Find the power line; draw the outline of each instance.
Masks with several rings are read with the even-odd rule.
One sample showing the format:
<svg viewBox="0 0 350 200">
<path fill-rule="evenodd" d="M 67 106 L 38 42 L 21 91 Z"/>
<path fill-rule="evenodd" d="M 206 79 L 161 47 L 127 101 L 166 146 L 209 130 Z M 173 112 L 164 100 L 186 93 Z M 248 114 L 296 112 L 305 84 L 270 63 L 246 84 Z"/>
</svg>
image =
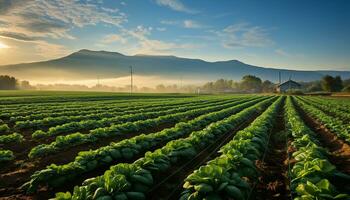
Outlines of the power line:
<svg viewBox="0 0 350 200">
<path fill-rule="evenodd" d="M 133 90 L 133 69 L 131 65 L 130 68 L 130 86 L 131 84 L 130 89 L 130 93 L 132 96 Z"/>
</svg>

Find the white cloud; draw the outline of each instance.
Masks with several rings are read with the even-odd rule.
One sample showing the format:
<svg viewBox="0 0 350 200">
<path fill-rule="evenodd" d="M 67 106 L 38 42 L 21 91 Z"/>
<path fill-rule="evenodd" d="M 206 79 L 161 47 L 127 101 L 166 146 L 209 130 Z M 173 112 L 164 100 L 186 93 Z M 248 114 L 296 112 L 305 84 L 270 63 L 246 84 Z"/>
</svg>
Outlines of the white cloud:
<svg viewBox="0 0 350 200">
<path fill-rule="evenodd" d="M 106 24 L 119 27 L 118 26 L 127 21 L 127 16 L 116 8 L 115 9 L 102 7 L 101 1 L 83 0 L 84 1 L 72 0 L 52 0 L 48 1 L 44 0 L 0 0 L 0 37 L 10 39 L 17 42 L 18 47 L 25 46 L 28 48 L 28 44 L 32 44 L 32 53 L 43 58 L 51 58 L 64 55 L 70 52 L 63 46 L 49 42 L 48 41 L 49 38 L 60 39 L 76 39 L 70 32 L 71 28 L 82 27 L 89 25 Z M 108 38 L 115 40 L 117 38 Z"/>
<path fill-rule="evenodd" d="M 187 20 L 180 21 L 178 20 L 164 20 L 160 21 L 161 24 L 170 25 L 174 25 L 186 28 L 194 29 L 195 28 L 202 28 L 206 27 L 196 21 L 187 19 Z"/>
<path fill-rule="evenodd" d="M 155 0 L 155 1 L 158 5 L 165 6 L 171 8 L 171 9 L 176 11 L 189 13 L 193 14 L 198 13 L 198 11 L 191 9 L 187 7 L 181 2 L 178 0 Z"/>
<path fill-rule="evenodd" d="M 25 2 L 16 0 L 14 1 L 0 1 L 0 17 L 2 22 L 6 22 L 7 27 L 1 27 L 0 32 L 12 32 L 12 35 L 27 35 L 28 37 L 43 38 L 49 37 L 54 38 L 61 38 L 74 39 L 74 37 L 68 33 L 72 27 L 82 27 L 88 25 L 94 25 L 100 23 L 115 25 L 119 25 L 127 20 L 124 13 L 120 13 L 118 9 L 105 8 L 100 5 L 82 1 L 68 0 L 63 1 L 57 0 L 46 1 L 42 0 L 29 0 Z"/>
<path fill-rule="evenodd" d="M 44 41 L 35 41 L 33 42 L 35 49 L 34 55 L 35 54 L 36 54 L 41 57 L 47 59 L 55 58 L 67 55 L 70 51 L 63 46 L 62 45 L 54 44 Z"/>
<path fill-rule="evenodd" d="M 250 26 L 249 24 L 245 23 L 237 23 L 239 24 L 234 24 L 227 27 L 220 31 L 214 31 L 221 39 L 223 47 L 228 48 L 252 47 L 264 47 L 273 45 L 274 43 L 268 36 L 267 32 L 264 28 L 257 26 Z"/>
<path fill-rule="evenodd" d="M 164 41 L 155 39 L 152 39 L 151 36 L 153 28 L 152 27 L 148 27 L 142 26 L 140 25 L 133 29 L 129 30 L 121 26 L 119 26 L 119 27 L 121 31 L 120 35 L 129 39 L 126 40 L 131 42 L 126 45 L 129 45 L 128 50 L 129 53 L 144 54 L 157 54 L 162 55 L 171 53 L 178 49 L 189 49 L 198 48 L 199 46 L 198 45 L 190 44 L 185 44 L 181 43 Z"/>
<path fill-rule="evenodd" d="M 201 28 L 202 26 L 197 22 L 193 20 L 184 20 L 183 23 L 184 27 L 187 28 Z"/>
<path fill-rule="evenodd" d="M 103 38 L 101 42 L 105 44 L 109 44 L 115 42 L 119 42 L 123 44 L 125 44 L 127 42 L 126 38 L 120 35 L 116 34 L 111 34 L 107 35 Z"/>
</svg>

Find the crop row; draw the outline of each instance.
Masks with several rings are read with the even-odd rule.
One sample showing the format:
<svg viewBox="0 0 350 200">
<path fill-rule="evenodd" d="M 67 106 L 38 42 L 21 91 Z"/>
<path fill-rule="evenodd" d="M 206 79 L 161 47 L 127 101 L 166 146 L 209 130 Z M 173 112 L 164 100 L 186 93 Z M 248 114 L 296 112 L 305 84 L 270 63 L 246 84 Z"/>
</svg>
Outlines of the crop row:
<svg viewBox="0 0 350 200">
<path fill-rule="evenodd" d="M 30 115 L 26 114 L 25 116 L 21 115 L 16 117 L 10 117 L 10 122 L 27 121 L 38 120 L 43 119 L 49 117 L 72 116 L 79 116 L 89 115 L 89 119 L 94 119 L 94 118 L 98 119 L 102 117 L 109 117 L 114 116 L 112 112 L 121 112 L 121 111 L 125 112 L 129 111 L 130 113 L 135 110 L 149 108 L 150 110 L 153 106 L 155 110 L 156 109 L 162 106 L 169 106 L 182 105 L 192 103 L 201 102 L 197 100 L 185 100 L 180 100 L 172 101 L 171 103 L 162 101 L 148 103 L 144 102 L 140 102 L 134 103 L 133 102 L 103 105 L 95 105 L 89 109 L 84 109 L 80 108 L 72 110 L 67 111 L 57 110 L 52 110 L 48 109 L 47 112 L 42 112 L 38 114 L 34 114 Z M 79 117 L 78 118 L 73 120 L 79 120 Z M 95 113 L 96 117 L 93 117 Z M 86 118 L 81 118 L 84 119 Z"/>
<path fill-rule="evenodd" d="M 161 116 L 170 114 L 175 113 L 187 111 L 193 109 L 205 107 L 214 105 L 218 103 L 217 101 L 211 102 L 197 103 L 199 102 L 182 105 L 164 106 L 155 107 L 147 109 L 140 109 L 131 111 L 127 111 L 119 113 L 109 113 L 114 117 L 108 117 L 97 120 L 92 119 L 88 120 L 84 120 L 79 122 L 72 122 L 61 125 L 54 127 L 49 128 L 47 132 L 40 130 L 36 131 L 32 134 L 33 138 L 39 138 L 52 136 L 64 133 L 69 133 L 100 128 L 108 127 L 112 125 L 140 120 L 143 120 L 160 117 Z M 223 101 L 219 101 L 220 105 L 222 103 L 230 102 L 233 100 L 227 100 Z"/>
<path fill-rule="evenodd" d="M 255 160 L 262 158 L 268 144 L 269 134 L 274 125 L 278 110 L 283 101 L 283 97 L 280 97 L 277 101 L 272 104 L 266 111 L 252 122 L 250 126 L 238 132 L 231 141 L 222 147 L 219 152 L 221 155 L 210 161 L 205 165 L 196 170 L 186 178 L 183 186 L 184 190 L 182 193 L 181 199 L 185 200 L 186 199 L 196 200 L 205 199 L 235 199 L 239 200 L 248 199 L 253 189 L 252 186 L 258 177 L 258 170 L 254 164 Z"/>
<path fill-rule="evenodd" d="M 58 193 L 55 199 L 142 199 L 146 199 L 146 193 L 152 188 L 154 177 L 161 172 L 169 170 L 171 166 L 181 162 L 184 160 L 189 160 L 199 153 L 202 149 L 214 142 L 216 138 L 223 135 L 232 130 L 240 124 L 260 113 L 273 102 L 276 98 L 269 98 L 246 109 L 236 114 L 217 122 L 211 124 L 206 128 L 200 131 L 192 132 L 188 137 L 171 141 L 161 148 L 151 152 L 147 152 L 144 157 L 130 164 L 122 163 L 113 166 L 101 176 L 85 180 L 83 186 L 75 187 L 72 195 L 69 193 Z"/>
<path fill-rule="evenodd" d="M 11 132 L 10 131 L 10 129 L 8 125 L 6 124 L 0 124 L 0 134 L 3 134 Z"/>
<path fill-rule="evenodd" d="M 30 184 L 32 186 L 30 189 L 35 188 L 40 182 L 44 183 L 48 182 L 50 186 L 62 184 L 78 175 L 95 169 L 106 164 L 124 159 L 131 160 L 137 155 L 159 145 L 181 137 L 189 135 L 193 131 L 199 130 L 216 121 L 240 111 L 247 107 L 257 103 L 257 101 L 252 101 L 250 102 L 240 104 L 237 102 L 238 106 L 230 105 L 234 107 L 225 108 L 221 107 L 212 108 L 204 110 L 191 111 L 197 115 L 195 116 L 202 115 L 188 122 L 182 122 L 175 125 L 175 127 L 162 130 L 162 131 L 145 135 L 144 134 L 128 139 L 116 143 L 112 143 L 108 146 L 102 147 L 92 151 L 80 152 L 73 162 L 61 166 L 53 165 L 44 170 L 36 172 L 32 177 Z M 203 115 L 202 114 L 209 112 L 208 114 Z M 216 110 L 221 110 L 219 111 L 213 112 Z"/>
<path fill-rule="evenodd" d="M 324 104 L 332 106 L 332 107 L 344 112 L 348 112 L 349 109 L 350 111 L 350 105 L 345 104 L 345 101 L 337 99 L 331 99 L 319 97 L 303 97 L 309 100 L 315 100 L 313 101 L 324 103 Z"/>
<path fill-rule="evenodd" d="M 189 109 L 188 111 L 170 114 L 156 118 L 152 119 L 141 120 L 133 122 L 129 122 L 122 124 L 113 125 L 109 127 L 99 128 L 92 130 L 87 134 L 77 133 L 71 134 L 64 136 L 58 136 L 55 141 L 50 144 L 42 144 L 35 147 L 30 151 L 29 156 L 31 158 L 42 156 L 50 154 L 54 152 L 58 152 L 64 149 L 78 145 L 95 142 L 102 138 L 113 137 L 124 134 L 128 133 L 144 131 L 153 128 L 157 127 L 163 124 L 171 123 L 175 123 L 189 119 L 193 118 L 206 113 L 215 111 L 233 106 L 247 101 L 247 99 L 239 101 L 235 100 L 232 102 L 227 102 L 217 105 L 213 105 L 209 107 L 200 108 L 196 109 Z M 249 104 L 258 102 L 261 98 L 253 98 Z"/>
<path fill-rule="evenodd" d="M 304 110 L 312 117 L 321 123 L 327 128 L 333 132 L 339 137 L 343 139 L 348 143 L 350 143 L 350 127 L 349 125 L 347 126 L 343 124 L 342 120 L 330 116 L 324 112 L 317 108 L 311 105 L 310 105 L 303 101 L 298 98 L 294 98 L 295 102 L 299 106 Z"/>
<path fill-rule="evenodd" d="M 292 195 L 295 200 L 314 199 L 349 199 L 350 195 L 342 194 L 337 191 L 335 187 L 331 184 L 330 180 L 350 179 L 350 177 L 337 171 L 335 166 L 331 164 L 327 158 L 328 153 L 326 149 L 322 148 L 314 132 L 311 131 L 305 124 L 295 109 L 291 100 L 291 97 L 288 97 L 285 107 L 285 117 L 287 128 L 291 133 L 290 134 L 293 139 L 292 146 L 297 150 L 291 155 L 295 161 L 290 173 L 291 179 L 291 187 Z"/>
<path fill-rule="evenodd" d="M 345 112 L 337 108 L 336 106 L 328 104 L 327 101 L 319 100 L 315 101 L 314 99 L 310 98 L 300 98 L 309 104 L 323 111 L 324 112 L 328 113 L 337 118 L 341 120 L 345 123 L 348 123 L 350 126 L 350 114 L 347 110 L 347 112 Z"/>
<path fill-rule="evenodd" d="M 50 117 L 38 120 L 26 121 L 16 121 L 15 129 L 19 130 L 30 129 L 38 130 L 42 130 L 46 128 L 65 123 L 70 122 L 85 120 L 97 120 L 117 116 L 129 114 L 133 114 L 138 113 L 142 111 L 141 109 L 149 108 L 145 110 L 152 113 L 151 105 L 143 105 L 134 107 L 131 103 L 131 105 L 121 108 L 116 108 L 113 110 L 100 113 L 96 113 L 85 115 L 71 116 L 67 115 L 56 117 Z M 155 104 L 153 111 L 164 110 L 169 108 L 170 109 L 179 106 L 177 102 L 172 104 L 168 105 Z M 193 104 L 199 104 L 198 103 L 191 103 Z"/>
<path fill-rule="evenodd" d="M 29 106 L 27 105 L 22 105 L 11 108 L 10 109 L 8 105 L 2 109 L 0 114 L 0 118 L 4 119 L 8 119 L 11 117 L 23 117 L 31 115 L 38 115 L 38 118 L 42 114 L 44 115 L 52 113 L 60 113 L 78 111 L 82 111 L 87 112 L 105 108 L 106 109 L 117 107 L 121 107 L 130 105 L 141 106 L 147 104 L 156 104 L 154 103 L 162 104 L 170 102 L 190 101 L 194 99 L 159 99 L 157 100 L 143 100 L 145 101 L 135 100 L 124 101 L 116 100 L 102 101 L 88 102 L 84 102 L 64 103 L 58 104 L 56 103 L 51 105 L 43 104 L 38 104 Z M 203 99 L 214 99 L 212 98 L 200 98 Z"/>
<path fill-rule="evenodd" d="M 0 135 L 0 144 L 13 143 L 15 142 L 19 143 L 23 141 L 24 139 L 24 138 L 21 134 L 15 133 L 11 133 L 13 134 L 4 135 Z"/>
<path fill-rule="evenodd" d="M 12 151 L 8 150 L 1 150 L 0 148 L 0 166 L 2 166 L 2 163 L 7 161 L 11 161 L 11 160 L 15 159 L 15 157 Z"/>
<path fill-rule="evenodd" d="M 128 95 L 115 95 L 111 93 L 111 94 L 103 96 L 99 94 L 89 95 L 69 95 L 65 94 L 56 96 L 51 94 L 48 96 L 35 96 L 31 97 L 27 96 L 24 98 L 22 96 L 7 98 L 0 98 L 0 104 L 2 105 L 15 106 L 13 107 L 27 105 L 50 104 L 57 104 L 57 103 L 61 104 L 70 103 L 68 104 L 75 103 L 85 103 L 107 101 L 135 101 L 139 100 L 143 101 L 150 100 L 159 100 L 168 98 L 170 99 L 185 98 L 193 96 L 189 96 L 181 95 L 182 96 L 174 95 L 165 95 L 161 96 L 151 95 L 139 95 L 131 97 Z"/>
</svg>

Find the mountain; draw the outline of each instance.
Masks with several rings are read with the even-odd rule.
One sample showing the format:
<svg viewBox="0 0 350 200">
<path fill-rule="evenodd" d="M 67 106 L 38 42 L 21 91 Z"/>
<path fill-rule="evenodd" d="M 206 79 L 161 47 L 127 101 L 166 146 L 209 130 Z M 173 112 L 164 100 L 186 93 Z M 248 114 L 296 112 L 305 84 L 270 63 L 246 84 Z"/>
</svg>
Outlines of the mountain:
<svg viewBox="0 0 350 200">
<path fill-rule="evenodd" d="M 265 80 L 266 79 L 277 82 L 279 72 L 281 72 L 283 81 L 290 77 L 294 80 L 299 81 L 305 81 L 318 80 L 326 74 L 334 75 L 340 75 L 343 79 L 350 78 L 350 71 L 301 71 L 260 67 L 246 64 L 236 60 L 213 62 L 208 62 L 198 59 L 191 59 L 172 56 L 159 56 L 141 55 L 129 56 L 114 52 L 85 50 L 81 50 L 64 57 L 48 61 L 0 66 L 0 74 L 8 74 L 22 79 L 31 80 L 83 80 L 101 78 L 115 78 L 128 76 L 130 72 L 129 66 L 133 66 L 134 74 L 142 76 L 155 76 L 167 79 L 180 79 L 180 77 L 184 80 L 200 80 L 204 81 L 215 80 L 221 78 L 239 80 L 245 75 L 250 74 L 258 76 Z"/>
</svg>

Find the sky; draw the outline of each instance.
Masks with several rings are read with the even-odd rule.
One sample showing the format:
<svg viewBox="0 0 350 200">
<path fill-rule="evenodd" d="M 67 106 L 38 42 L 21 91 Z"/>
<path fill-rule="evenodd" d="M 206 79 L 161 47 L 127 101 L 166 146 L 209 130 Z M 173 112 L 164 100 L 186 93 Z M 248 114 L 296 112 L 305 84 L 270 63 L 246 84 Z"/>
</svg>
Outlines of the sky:
<svg viewBox="0 0 350 200">
<path fill-rule="evenodd" d="M 318 70 L 322 69 L 343 70 L 350 70 L 350 1 L 344 0 L 263 0 L 192 0 L 85 0 L 0 0 L 0 65 L 47 60 L 65 56 L 81 49 L 102 50 L 118 52 L 128 55 L 142 54 L 163 55 L 173 55 L 181 57 L 197 58 L 209 61 L 232 60 L 239 60 L 246 63 L 259 66 L 303 70 Z"/>
</svg>

